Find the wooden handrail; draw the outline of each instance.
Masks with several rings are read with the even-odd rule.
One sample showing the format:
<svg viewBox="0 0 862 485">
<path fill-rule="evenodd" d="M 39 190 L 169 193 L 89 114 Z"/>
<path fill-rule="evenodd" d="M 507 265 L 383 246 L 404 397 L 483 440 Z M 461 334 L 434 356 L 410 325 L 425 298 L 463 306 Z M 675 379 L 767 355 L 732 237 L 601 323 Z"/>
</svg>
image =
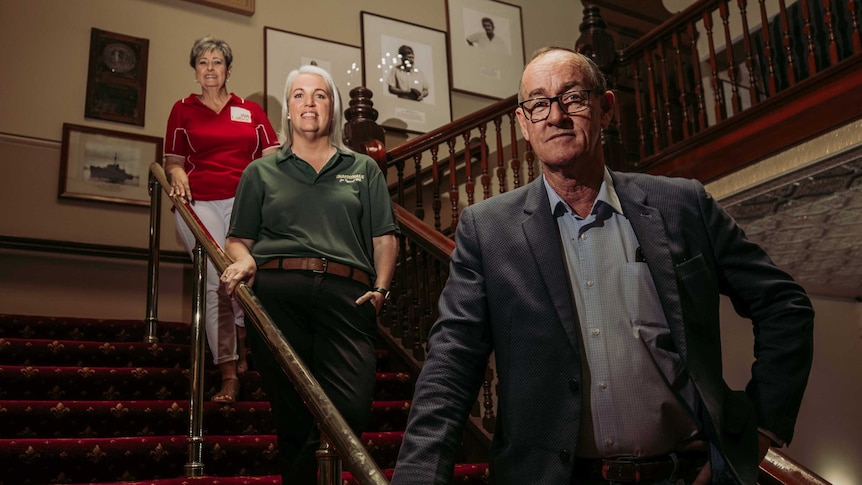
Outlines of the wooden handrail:
<svg viewBox="0 0 862 485">
<path fill-rule="evenodd" d="M 517 93 L 488 106 L 476 112 L 458 119 L 448 124 L 419 136 L 403 144 L 388 150 L 388 164 L 391 165 L 396 160 L 405 160 L 433 147 L 458 134 L 477 127 L 511 112 L 517 107 Z"/>
<path fill-rule="evenodd" d="M 672 33 L 678 31 L 689 24 L 695 22 L 698 18 L 702 16 L 704 11 L 711 11 L 715 9 L 718 4 L 728 0 L 698 0 L 682 11 L 676 14 L 651 31 L 647 34 L 628 45 L 620 54 L 620 63 L 626 63 L 630 62 L 636 57 L 641 56 L 646 47 L 659 41 L 660 40 L 669 38 Z"/>
<path fill-rule="evenodd" d="M 758 483 L 762 485 L 830 485 L 830 482 L 827 481 L 777 450 L 770 449 L 760 467 L 760 475 Z"/>
<path fill-rule="evenodd" d="M 402 234 L 407 237 L 415 244 L 438 260 L 448 263 L 450 257 L 455 247 L 454 241 L 440 232 L 435 230 L 418 218 L 412 215 L 408 210 L 397 204 L 393 203 Z"/>
<path fill-rule="evenodd" d="M 277 361 L 319 424 L 321 431 L 336 449 L 356 480 L 363 485 L 388 485 L 387 481 L 378 467 L 306 366 L 296 354 L 247 284 L 243 282 L 236 287 L 235 295 Z M 233 262 L 215 241 L 183 198 L 179 196 L 171 196 L 170 198 L 177 212 L 181 216 L 220 274 Z M 150 169 L 165 192 L 170 196 L 169 185 L 162 166 L 157 163 L 152 163 Z"/>
</svg>

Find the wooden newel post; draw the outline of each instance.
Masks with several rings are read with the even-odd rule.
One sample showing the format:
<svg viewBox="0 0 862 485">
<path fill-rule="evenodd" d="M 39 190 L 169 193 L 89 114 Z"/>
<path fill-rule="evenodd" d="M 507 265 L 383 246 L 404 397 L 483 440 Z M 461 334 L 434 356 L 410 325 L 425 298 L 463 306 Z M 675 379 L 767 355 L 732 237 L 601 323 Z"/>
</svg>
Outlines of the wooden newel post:
<svg viewBox="0 0 862 485">
<path fill-rule="evenodd" d="M 584 18 L 579 27 L 581 34 L 574 45 L 576 51 L 589 57 L 598 65 L 607 80 L 608 88 L 614 91 L 617 97 L 614 107 L 614 116 L 607 128 L 602 131 L 602 142 L 604 149 L 605 162 L 609 167 L 622 170 L 624 166 L 625 160 L 619 126 L 619 94 L 616 90 L 616 70 L 618 57 L 613 36 L 606 30 L 607 24 L 602 18 L 598 7 L 594 6 L 584 7 Z"/>
<path fill-rule="evenodd" d="M 350 90 L 350 97 L 349 106 L 345 111 L 344 141 L 347 146 L 360 153 L 364 153 L 372 157 L 378 163 L 385 176 L 387 169 L 386 163 L 385 136 L 384 129 L 376 123 L 378 116 L 377 110 L 373 108 L 372 91 L 362 86 Z"/>
</svg>

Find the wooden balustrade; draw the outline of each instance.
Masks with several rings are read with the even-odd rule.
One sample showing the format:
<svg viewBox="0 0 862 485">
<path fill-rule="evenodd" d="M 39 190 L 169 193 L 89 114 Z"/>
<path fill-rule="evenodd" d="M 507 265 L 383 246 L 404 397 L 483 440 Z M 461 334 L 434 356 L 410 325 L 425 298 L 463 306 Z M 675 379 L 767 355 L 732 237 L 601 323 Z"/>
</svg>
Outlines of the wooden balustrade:
<svg viewBox="0 0 862 485">
<path fill-rule="evenodd" d="M 697 178 L 707 182 L 862 116 L 862 98 L 857 87 L 862 83 L 860 32 L 860 1 L 801 0 L 794 3 L 782 0 L 775 3 L 758 0 L 752 10 L 746 0 L 703 0 L 692 5 L 622 51 L 613 80 L 621 104 L 627 105 L 636 117 L 620 120 L 625 157 L 621 165 L 626 169 Z M 770 131 L 780 124 L 781 136 L 770 136 Z M 620 161 L 612 160 L 608 164 L 620 166 Z"/>
<path fill-rule="evenodd" d="M 616 119 L 602 135 L 607 164 L 615 169 L 640 171 L 709 181 L 862 117 L 862 45 L 860 1 L 801 0 L 797 2 L 758 0 L 755 9 L 745 0 L 700 0 L 608 60 L 603 23 L 595 6 L 586 9 L 578 50 L 596 59 L 617 95 Z M 515 115 L 516 95 L 385 151 L 378 141 L 348 140 L 349 145 L 374 157 L 388 175 L 401 229 L 399 262 L 393 286 L 395 301 L 382 315 L 382 323 L 419 367 L 424 358 L 427 333 L 437 314 L 437 300 L 448 275 L 449 255 L 455 246 L 451 239 L 461 207 L 531 182 L 540 170 L 529 144 L 518 139 Z M 495 422 L 496 392 L 492 361 L 473 413 L 475 427 L 491 434 Z M 788 464 L 780 453 L 770 452 L 761 477 L 768 481 L 773 474 L 786 483 L 825 483 L 796 464 Z M 371 113 L 356 97 L 350 106 Z M 368 103 L 370 91 L 355 90 Z M 807 477 L 801 481 L 791 481 L 791 474 Z"/>
</svg>

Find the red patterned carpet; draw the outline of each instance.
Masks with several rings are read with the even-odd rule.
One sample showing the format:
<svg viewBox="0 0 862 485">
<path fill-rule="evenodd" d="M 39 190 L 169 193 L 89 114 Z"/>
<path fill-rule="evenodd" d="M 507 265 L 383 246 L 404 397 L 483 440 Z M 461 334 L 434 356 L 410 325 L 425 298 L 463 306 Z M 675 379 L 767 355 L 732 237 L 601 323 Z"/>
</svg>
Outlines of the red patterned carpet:
<svg viewBox="0 0 862 485">
<path fill-rule="evenodd" d="M 187 459 L 188 407 L 189 327 L 182 323 L 160 322 L 158 343 L 143 343 L 144 321 L 0 315 L 0 485 L 114 483 L 159 485 L 254 484 L 280 484 L 276 463 L 278 451 L 268 404 L 257 373 L 251 370 L 241 376 L 242 391 L 236 404 L 224 405 L 208 402 L 204 406 L 204 477 L 183 478 Z M 412 376 L 393 370 L 388 351 L 380 351 L 378 379 L 371 426 L 360 438 L 386 476 L 391 476 L 410 404 Z M 487 484 L 486 464 L 462 464 L 455 469 L 458 484 Z M 214 368 L 206 369 L 207 398 L 217 390 L 218 376 Z M 344 484 L 352 483 L 349 473 L 344 473 Z"/>
</svg>

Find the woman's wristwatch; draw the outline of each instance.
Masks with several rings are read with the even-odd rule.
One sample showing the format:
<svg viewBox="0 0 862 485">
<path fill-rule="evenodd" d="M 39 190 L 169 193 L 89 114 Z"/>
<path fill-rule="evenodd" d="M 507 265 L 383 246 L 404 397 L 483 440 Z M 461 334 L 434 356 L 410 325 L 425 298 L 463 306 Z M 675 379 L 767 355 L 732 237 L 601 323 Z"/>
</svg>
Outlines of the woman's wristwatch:
<svg viewBox="0 0 862 485">
<path fill-rule="evenodd" d="M 371 290 L 375 292 L 382 294 L 384 298 L 384 302 L 388 302 L 390 298 L 390 291 L 387 289 L 380 287 L 376 287 Z"/>
</svg>

